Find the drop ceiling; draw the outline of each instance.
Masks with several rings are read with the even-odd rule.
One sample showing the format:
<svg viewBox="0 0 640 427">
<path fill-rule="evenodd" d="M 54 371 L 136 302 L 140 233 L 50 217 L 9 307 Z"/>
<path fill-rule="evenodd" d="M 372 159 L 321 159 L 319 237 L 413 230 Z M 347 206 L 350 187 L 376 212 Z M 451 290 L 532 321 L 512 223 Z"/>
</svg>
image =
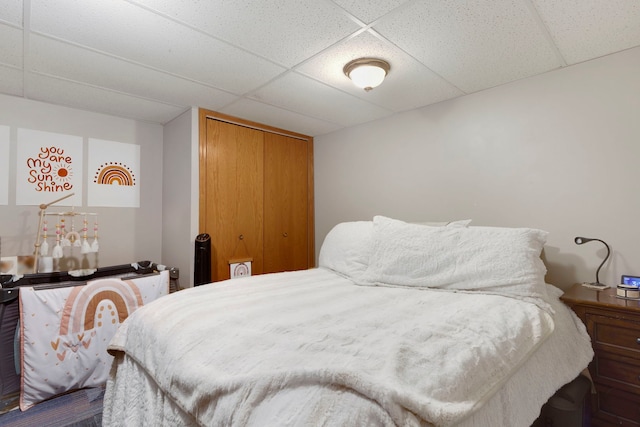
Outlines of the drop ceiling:
<svg viewBox="0 0 640 427">
<path fill-rule="evenodd" d="M 193 106 L 201 107 L 285 129 L 316 136 L 565 67 L 640 45 L 640 2 L 636 0 L 205 0 L 3 0 L 0 5 L 0 93 L 113 115 L 164 124 Z M 356 88 L 344 75 L 341 68 L 351 60 L 365 55 L 388 60 L 392 69 L 383 85 L 369 92 Z"/>
</svg>

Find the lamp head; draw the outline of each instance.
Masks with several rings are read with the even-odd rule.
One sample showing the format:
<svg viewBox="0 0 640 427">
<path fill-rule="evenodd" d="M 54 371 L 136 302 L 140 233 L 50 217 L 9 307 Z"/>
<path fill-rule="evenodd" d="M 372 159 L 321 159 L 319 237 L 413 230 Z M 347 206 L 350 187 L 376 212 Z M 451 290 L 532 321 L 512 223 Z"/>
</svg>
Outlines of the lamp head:
<svg viewBox="0 0 640 427">
<path fill-rule="evenodd" d="M 579 245 L 595 240 L 597 240 L 592 238 L 579 237 L 575 237 L 574 242 Z"/>
</svg>

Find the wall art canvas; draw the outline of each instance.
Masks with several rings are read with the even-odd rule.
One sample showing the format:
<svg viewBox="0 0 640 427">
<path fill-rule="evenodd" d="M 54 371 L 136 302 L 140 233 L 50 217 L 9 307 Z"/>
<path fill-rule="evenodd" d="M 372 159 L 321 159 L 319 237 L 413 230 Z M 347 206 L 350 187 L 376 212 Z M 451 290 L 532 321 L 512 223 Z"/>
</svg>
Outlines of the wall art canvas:
<svg viewBox="0 0 640 427">
<path fill-rule="evenodd" d="M 38 205 L 58 199 L 62 196 L 73 193 L 74 195 L 64 200 L 58 205 L 71 206 L 82 206 L 83 144 L 83 137 L 56 133 L 19 128 L 17 134 L 16 205 Z"/>
<path fill-rule="evenodd" d="M 8 205 L 9 173 L 9 166 L 10 144 L 10 128 L 7 126 L 0 126 L 0 205 Z"/>
<path fill-rule="evenodd" d="M 88 171 L 87 186 L 88 206 L 123 207 L 140 207 L 140 149 L 139 145 L 90 138 L 88 146 L 88 158 L 87 167 Z"/>
</svg>

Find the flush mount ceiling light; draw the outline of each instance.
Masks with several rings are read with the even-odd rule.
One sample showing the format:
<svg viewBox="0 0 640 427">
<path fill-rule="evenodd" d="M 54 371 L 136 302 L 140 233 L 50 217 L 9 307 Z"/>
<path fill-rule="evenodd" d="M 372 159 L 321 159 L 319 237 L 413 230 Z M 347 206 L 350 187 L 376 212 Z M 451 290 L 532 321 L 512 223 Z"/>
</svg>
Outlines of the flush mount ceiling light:
<svg viewBox="0 0 640 427">
<path fill-rule="evenodd" d="M 346 64 L 343 69 L 344 74 L 352 80 L 355 85 L 367 91 L 369 91 L 381 84 L 388 73 L 390 69 L 390 64 L 384 60 L 372 58 L 358 58 Z"/>
</svg>

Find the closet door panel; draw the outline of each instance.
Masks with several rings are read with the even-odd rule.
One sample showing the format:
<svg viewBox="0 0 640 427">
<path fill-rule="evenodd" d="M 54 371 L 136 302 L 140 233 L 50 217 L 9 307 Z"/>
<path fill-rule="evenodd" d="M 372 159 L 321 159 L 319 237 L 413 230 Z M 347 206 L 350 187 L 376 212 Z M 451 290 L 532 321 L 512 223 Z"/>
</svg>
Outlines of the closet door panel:
<svg viewBox="0 0 640 427">
<path fill-rule="evenodd" d="M 305 269 L 309 268 L 308 241 L 309 200 L 308 177 L 308 142 L 279 134 L 266 133 L 264 145 L 264 219 L 265 223 L 264 236 L 264 273 Z"/>
<path fill-rule="evenodd" d="M 207 118 L 206 181 L 206 217 L 201 226 L 211 236 L 212 258 L 212 281 L 229 279 L 229 260 L 240 258 L 253 258 L 252 270 L 256 275 L 263 271 L 262 249 L 263 245 L 263 153 L 263 132 L 256 130 Z"/>
</svg>

